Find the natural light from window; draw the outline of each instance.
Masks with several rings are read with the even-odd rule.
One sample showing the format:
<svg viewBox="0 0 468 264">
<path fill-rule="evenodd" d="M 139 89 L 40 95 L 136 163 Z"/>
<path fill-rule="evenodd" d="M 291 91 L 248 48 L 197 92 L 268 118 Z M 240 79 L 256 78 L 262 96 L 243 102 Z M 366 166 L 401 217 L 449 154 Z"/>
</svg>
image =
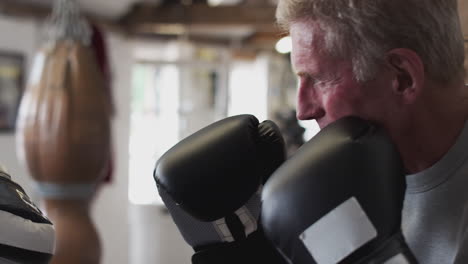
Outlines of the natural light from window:
<svg viewBox="0 0 468 264">
<path fill-rule="evenodd" d="M 139 204 L 150 204 L 159 203 L 159 198 L 152 175 L 154 169 L 155 161 L 166 151 L 178 142 L 179 126 L 178 114 L 179 90 L 179 72 L 177 66 L 173 64 L 150 65 L 138 64 L 134 67 L 133 78 L 133 90 L 130 138 L 130 161 L 129 198 L 132 203 Z"/>
</svg>

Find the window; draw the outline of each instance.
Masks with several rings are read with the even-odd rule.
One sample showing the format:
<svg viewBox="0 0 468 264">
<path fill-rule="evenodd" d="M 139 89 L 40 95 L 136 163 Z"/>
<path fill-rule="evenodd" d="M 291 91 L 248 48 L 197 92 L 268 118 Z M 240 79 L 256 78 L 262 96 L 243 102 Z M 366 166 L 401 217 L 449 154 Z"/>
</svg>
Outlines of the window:
<svg viewBox="0 0 468 264">
<path fill-rule="evenodd" d="M 129 198 L 131 202 L 138 204 L 150 204 L 159 202 L 159 198 L 157 194 L 155 183 L 151 175 L 154 168 L 155 162 L 161 155 L 179 141 L 179 117 L 178 113 L 179 105 L 179 89 L 180 91 L 179 76 L 180 73 L 178 67 L 174 64 L 148 65 L 150 64 L 135 64 L 133 72 L 131 118 L 130 136 L 129 191 Z"/>
</svg>

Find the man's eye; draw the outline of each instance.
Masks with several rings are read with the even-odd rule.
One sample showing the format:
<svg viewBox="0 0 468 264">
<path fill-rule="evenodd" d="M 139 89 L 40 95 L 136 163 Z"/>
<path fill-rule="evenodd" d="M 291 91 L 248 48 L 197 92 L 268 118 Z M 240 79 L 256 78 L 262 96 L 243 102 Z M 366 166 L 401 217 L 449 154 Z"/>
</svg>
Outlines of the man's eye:
<svg viewBox="0 0 468 264">
<path fill-rule="evenodd" d="M 322 88 L 326 83 L 326 81 L 318 78 L 310 78 L 310 83 L 315 87 Z"/>
</svg>

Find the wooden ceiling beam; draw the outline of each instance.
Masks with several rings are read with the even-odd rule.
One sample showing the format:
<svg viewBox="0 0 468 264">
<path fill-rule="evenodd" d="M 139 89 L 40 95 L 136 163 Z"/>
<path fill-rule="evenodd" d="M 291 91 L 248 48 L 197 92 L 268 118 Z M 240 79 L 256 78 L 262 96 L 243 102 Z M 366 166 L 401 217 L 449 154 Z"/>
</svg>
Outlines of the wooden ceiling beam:
<svg viewBox="0 0 468 264">
<path fill-rule="evenodd" d="M 22 17 L 29 18 L 33 18 L 40 19 L 46 17 L 50 12 L 50 7 L 44 5 L 38 4 L 20 2 L 13 0 L 2 0 L 0 3 L 0 14 L 8 16 Z"/>
<path fill-rule="evenodd" d="M 44 20 L 51 14 L 52 10 L 51 6 L 41 4 L 29 3 L 21 2 L 13 0 L 0 0 L 0 14 L 8 16 L 18 17 L 31 19 Z M 99 25 L 105 28 L 114 32 L 121 32 L 120 26 L 114 21 L 104 18 L 97 16 L 91 15 L 84 13 L 83 15 L 90 21 Z"/>
<path fill-rule="evenodd" d="M 261 46 L 266 46 L 274 44 L 280 39 L 285 36 L 287 35 L 283 33 L 279 32 L 256 32 L 250 36 L 244 39 L 243 42 L 247 44 Z"/>
<path fill-rule="evenodd" d="M 256 30 L 269 31 L 276 31 L 275 18 L 275 6 L 251 6 L 247 5 L 227 6 L 220 6 L 212 7 L 206 4 L 197 3 L 190 5 L 175 4 L 165 5 L 157 5 L 149 3 L 139 3 L 134 6 L 127 15 L 122 18 L 121 24 L 125 25 L 131 29 L 134 29 L 142 26 L 155 25 L 175 25 L 220 26 L 253 26 Z"/>
</svg>

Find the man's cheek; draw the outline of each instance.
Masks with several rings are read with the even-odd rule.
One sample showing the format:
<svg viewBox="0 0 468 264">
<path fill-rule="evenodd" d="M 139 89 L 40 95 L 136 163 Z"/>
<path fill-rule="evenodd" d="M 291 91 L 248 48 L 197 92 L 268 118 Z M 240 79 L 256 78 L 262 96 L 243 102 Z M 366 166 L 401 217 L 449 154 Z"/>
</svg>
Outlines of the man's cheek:
<svg viewBox="0 0 468 264">
<path fill-rule="evenodd" d="M 328 102 L 327 106 L 328 110 L 327 113 L 329 117 L 330 118 L 336 120 L 342 117 L 350 115 L 356 115 L 355 110 L 349 103 L 345 98 L 336 97 L 329 101 Z"/>
</svg>

